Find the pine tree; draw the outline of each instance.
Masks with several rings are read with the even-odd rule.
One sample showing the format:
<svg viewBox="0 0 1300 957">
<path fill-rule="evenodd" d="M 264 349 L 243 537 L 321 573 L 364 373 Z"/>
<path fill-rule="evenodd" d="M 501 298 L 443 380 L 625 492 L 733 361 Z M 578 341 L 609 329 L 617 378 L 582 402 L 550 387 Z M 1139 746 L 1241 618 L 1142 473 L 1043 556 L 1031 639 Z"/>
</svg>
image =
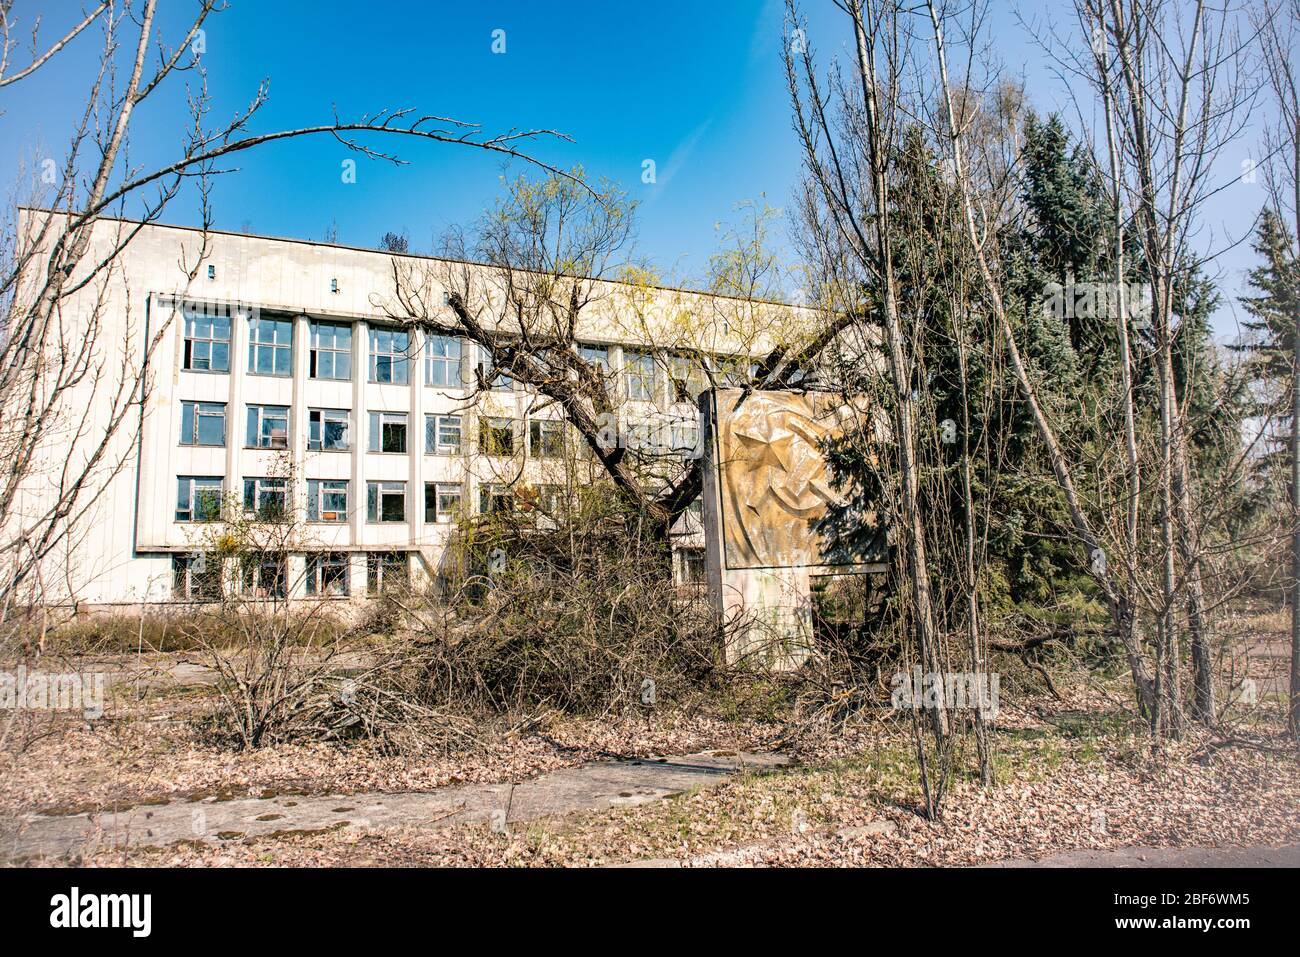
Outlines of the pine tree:
<svg viewBox="0 0 1300 957">
<path fill-rule="evenodd" d="M 1270 418 L 1282 427 L 1267 439 L 1268 451 L 1261 464 L 1268 471 L 1289 466 L 1289 435 L 1292 427 L 1293 393 L 1297 318 L 1300 314 L 1300 265 L 1294 253 L 1288 230 L 1274 211 L 1266 208 L 1261 216 L 1253 248 L 1264 262 L 1248 272 L 1247 283 L 1258 294 L 1241 298 L 1242 305 L 1252 318 L 1242 323 L 1247 337 L 1236 349 L 1246 354 L 1246 369 L 1252 382 L 1258 385 L 1250 411 L 1251 415 Z"/>
</svg>

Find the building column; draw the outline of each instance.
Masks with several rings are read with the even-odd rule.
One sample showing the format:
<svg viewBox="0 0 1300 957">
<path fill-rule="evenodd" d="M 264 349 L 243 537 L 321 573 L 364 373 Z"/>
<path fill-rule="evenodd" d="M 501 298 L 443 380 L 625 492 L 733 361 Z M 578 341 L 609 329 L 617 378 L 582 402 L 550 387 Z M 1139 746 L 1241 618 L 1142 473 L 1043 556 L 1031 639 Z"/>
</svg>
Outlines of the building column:
<svg viewBox="0 0 1300 957">
<path fill-rule="evenodd" d="M 233 493 L 238 503 L 238 507 L 242 508 L 243 482 L 241 455 L 244 444 L 247 413 L 243 402 L 250 328 L 250 324 L 259 314 L 257 307 L 239 309 L 231 315 L 231 348 L 229 382 L 227 446 L 226 451 L 226 492 L 228 497 Z"/>
<path fill-rule="evenodd" d="M 355 597 L 366 595 L 366 554 L 361 548 L 365 541 L 366 491 L 364 470 L 366 441 L 366 386 L 368 379 L 368 325 L 364 320 L 353 323 L 352 362 L 352 409 L 350 415 L 350 508 L 349 519 L 351 539 L 356 549 L 349 554 L 349 595 Z"/>
<path fill-rule="evenodd" d="M 419 549 L 425 544 L 424 511 L 424 436 L 425 432 L 424 415 L 424 333 L 413 329 L 410 333 L 409 346 L 410 362 L 408 379 L 410 391 L 409 402 L 408 454 L 409 464 L 408 526 L 411 546 Z"/>
<path fill-rule="evenodd" d="M 289 426 L 289 443 L 291 468 L 289 492 L 294 526 L 304 530 L 307 517 L 307 486 L 305 472 L 306 447 L 309 424 L 309 414 L 306 407 L 307 381 L 309 375 L 310 339 L 310 321 L 305 314 L 294 318 L 292 401 Z M 289 558 L 288 568 L 289 598 L 303 597 L 306 593 L 305 560 L 302 555 L 294 555 Z"/>
</svg>

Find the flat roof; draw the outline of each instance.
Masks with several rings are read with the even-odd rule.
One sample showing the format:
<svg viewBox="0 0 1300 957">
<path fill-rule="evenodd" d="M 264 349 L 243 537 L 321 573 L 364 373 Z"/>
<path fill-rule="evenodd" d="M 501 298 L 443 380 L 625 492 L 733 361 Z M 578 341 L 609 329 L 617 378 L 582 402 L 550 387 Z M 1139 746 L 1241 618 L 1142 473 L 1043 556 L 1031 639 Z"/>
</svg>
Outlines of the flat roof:
<svg viewBox="0 0 1300 957">
<path fill-rule="evenodd" d="M 458 263 L 492 269 L 503 268 L 489 263 L 473 260 L 464 260 L 428 254 L 394 252 L 374 247 L 360 246 L 298 238 L 184 225 L 172 223 L 152 222 L 99 214 L 96 220 L 195 233 L 249 238 L 385 256 L 430 261 Z M 680 292 L 707 298 L 754 302 L 791 308 L 815 310 L 815 307 L 764 297 L 747 297 L 656 283 L 646 283 L 647 288 L 670 292 Z M 31 212 L 58 215 L 75 215 L 76 211 L 57 210 L 17 203 L 17 209 Z M 623 280 L 584 276 L 587 280 L 625 286 L 636 286 Z"/>
</svg>

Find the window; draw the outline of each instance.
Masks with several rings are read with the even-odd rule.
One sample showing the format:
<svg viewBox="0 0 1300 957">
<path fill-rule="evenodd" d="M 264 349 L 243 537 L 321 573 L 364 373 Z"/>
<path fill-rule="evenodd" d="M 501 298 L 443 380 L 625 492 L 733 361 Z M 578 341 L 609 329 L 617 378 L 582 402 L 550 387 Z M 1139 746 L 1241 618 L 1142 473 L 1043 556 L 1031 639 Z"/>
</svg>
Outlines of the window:
<svg viewBox="0 0 1300 957">
<path fill-rule="evenodd" d="M 247 516 L 263 521 L 274 521 L 285 517 L 287 513 L 287 484 L 284 478 L 245 478 L 244 483 L 244 509 Z"/>
<path fill-rule="evenodd" d="M 450 523 L 456 521 L 462 506 L 462 488 L 460 484 L 438 483 L 425 483 L 425 522 L 430 523 Z"/>
<path fill-rule="evenodd" d="M 399 523 L 405 521 L 405 513 L 406 483 L 402 481 L 373 481 L 367 483 L 367 518 L 370 523 Z"/>
<path fill-rule="evenodd" d="M 513 510 L 513 496 L 509 488 L 505 485 L 484 483 L 480 485 L 479 508 L 480 514 L 494 514 L 500 512 L 507 512 Z"/>
<path fill-rule="evenodd" d="M 241 562 L 241 585 L 245 594 L 257 598 L 282 599 L 286 597 L 287 565 L 285 555 L 261 554 L 248 557 Z"/>
<path fill-rule="evenodd" d="M 405 453 L 407 449 L 407 413 L 371 412 L 369 418 L 368 450 L 372 452 Z"/>
<path fill-rule="evenodd" d="M 398 552 L 367 553 L 367 590 L 369 595 L 377 595 L 389 590 L 401 587 L 409 583 L 409 564 L 406 554 Z"/>
<path fill-rule="evenodd" d="M 529 447 L 530 455 L 536 458 L 554 459 L 563 457 L 564 449 L 564 423 L 559 420 L 535 420 L 529 422 Z"/>
<path fill-rule="evenodd" d="M 306 561 L 306 593 L 310 596 L 335 597 L 346 597 L 349 593 L 349 556 L 343 553 L 308 554 Z"/>
<path fill-rule="evenodd" d="M 426 385 L 437 387 L 447 387 L 458 388 L 462 386 L 460 367 L 462 349 L 461 340 L 455 337 L 431 335 L 427 338 L 425 350 L 426 358 Z"/>
<path fill-rule="evenodd" d="M 624 377 L 627 398 L 631 400 L 654 401 L 656 396 L 656 367 L 654 357 L 649 354 L 625 350 L 624 355 Z"/>
<path fill-rule="evenodd" d="M 183 401 L 180 444 L 184 446 L 210 446 L 221 447 L 225 445 L 225 425 L 226 403 Z"/>
<path fill-rule="evenodd" d="M 449 455 L 459 453 L 461 446 L 461 417 L 453 415 L 426 415 L 425 450 L 427 454 L 438 454 Z"/>
<path fill-rule="evenodd" d="M 369 332 L 369 378 L 371 382 L 404 384 L 408 382 L 408 368 L 409 334 L 404 331 L 382 327 L 376 328 L 372 327 Z"/>
<path fill-rule="evenodd" d="M 230 367 L 231 320 L 229 315 L 216 315 L 200 308 L 186 307 L 184 317 L 183 368 L 187 370 L 227 373 Z"/>
<path fill-rule="evenodd" d="M 704 585 L 706 578 L 706 567 L 705 554 L 702 549 L 682 549 L 681 554 L 681 584 L 698 588 Z"/>
<path fill-rule="evenodd" d="M 175 521 L 196 522 L 217 520 L 220 516 L 223 479 L 219 477 L 205 477 L 179 476 L 178 481 L 178 493 Z"/>
<path fill-rule="evenodd" d="M 309 479 L 307 483 L 308 499 L 308 520 L 313 522 L 332 523 L 344 523 L 347 519 L 349 482 L 345 480 L 327 480 Z"/>
<path fill-rule="evenodd" d="M 200 601 L 218 600 L 221 596 L 221 564 L 218 558 L 201 553 L 185 555 L 174 555 L 172 559 L 173 579 L 173 598 Z"/>
<path fill-rule="evenodd" d="M 248 372 L 260 375 L 290 376 L 292 372 L 293 321 L 288 319 L 258 318 L 250 323 L 249 359 Z"/>
<path fill-rule="evenodd" d="M 492 418 L 484 418 L 480 420 L 479 435 L 479 451 L 485 455 L 502 456 L 514 454 L 514 437 L 513 424 L 510 419 Z"/>
<path fill-rule="evenodd" d="M 675 402 L 695 402 L 708 385 L 707 377 L 700 361 L 693 356 L 675 355 L 669 359 L 669 372 L 671 387 L 671 399 Z"/>
<path fill-rule="evenodd" d="M 309 413 L 309 426 L 308 449 L 316 451 L 348 451 L 350 447 L 349 429 L 350 421 L 350 414 L 348 410 L 323 409 L 311 409 Z"/>
<path fill-rule="evenodd" d="M 351 378 L 352 338 L 352 324 L 312 320 L 311 325 L 311 340 L 309 376 L 315 379 L 347 380 Z"/>
<path fill-rule="evenodd" d="M 494 391 L 514 391 L 514 380 L 504 371 L 498 369 L 495 376 L 491 375 L 493 368 L 492 358 L 484 347 L 480 347 L 479 353 L 480 357 L 477 366 L 480 378 L 488 383 L 488 388 Z"/>
<path fill-rule="evenodd" d="M 279 406 L 248 405 L 247 413 L 246 447 L 253 448 L 285 449 L 288 447 L 289 407 Z"/>
<path fill-rule="evenodd" d="M 590 365 L 596 367 L 595 371 L 606 376 L 610 374 L 609 351 L 607 346 L 583 345 L 579 344 L 578 349 L 579 356 Z"/>
</svg>

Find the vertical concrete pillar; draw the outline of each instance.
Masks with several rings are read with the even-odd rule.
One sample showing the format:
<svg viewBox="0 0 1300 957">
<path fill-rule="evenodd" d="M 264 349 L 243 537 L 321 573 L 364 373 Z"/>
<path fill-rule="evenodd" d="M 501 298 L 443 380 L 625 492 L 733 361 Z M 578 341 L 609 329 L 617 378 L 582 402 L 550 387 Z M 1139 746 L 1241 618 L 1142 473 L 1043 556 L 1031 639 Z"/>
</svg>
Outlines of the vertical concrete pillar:
<svg viewBox="0 0 1300 957">
<path fill-rule="evenodd" d="M 424 445 L 425 371 L 424 352 L 425 338 L 423 332 L 412 330 L 409 344 L 411 359 L 408 379 L 410 391 L 408 437 L 409 474 L 408 487 L 407 516 L 411 548 L 418 548 L 425 543 L 423 478 L 424 472 Z"/>
<path fill-rule="evenodd" d="M 359 320 L 354 326 L 353 351 L 353 397 L 351 447 L 351 487 L 353 500 L 351 509 L 350 520 L 353 543 L 358 546 L 366 545 L 366 480 L 365 469 L 368 421 L 367 414 L 368 352 L 368 323 Z"/>
<path fill-rule="evenodd" d="M 307 518 L 307 487 L 305 471 L 307 436 L 309 421 L 307 406 L 307 380 L 309 375 L 310 339 L 310 320 L 305 314 L 294 318 L 293 339 L 292 398 L 288 436 L 291 473 L 288 491 L 294 524 L 299 528 L 304 528 Z M 301 554 L 290 556 L 288 570 L 289 598 L 303 597 L 306 593 L 305 558 Z"/>
<path fill-rule="evenodd" d="M 228 409 L 228 429 L 226 453 L 226 492 L 228 499 L 232 494 L 242 508 L 243 478 L 241 454 L 245 443 L 246 411 L 244 400 L 244 388 L 248 359 L 248 345 L 250 337 L 250 323 L 256 320 L 258 313 L 256 307 L 239 309 L 231 317 L 231 344 Z"/>
</svg>

